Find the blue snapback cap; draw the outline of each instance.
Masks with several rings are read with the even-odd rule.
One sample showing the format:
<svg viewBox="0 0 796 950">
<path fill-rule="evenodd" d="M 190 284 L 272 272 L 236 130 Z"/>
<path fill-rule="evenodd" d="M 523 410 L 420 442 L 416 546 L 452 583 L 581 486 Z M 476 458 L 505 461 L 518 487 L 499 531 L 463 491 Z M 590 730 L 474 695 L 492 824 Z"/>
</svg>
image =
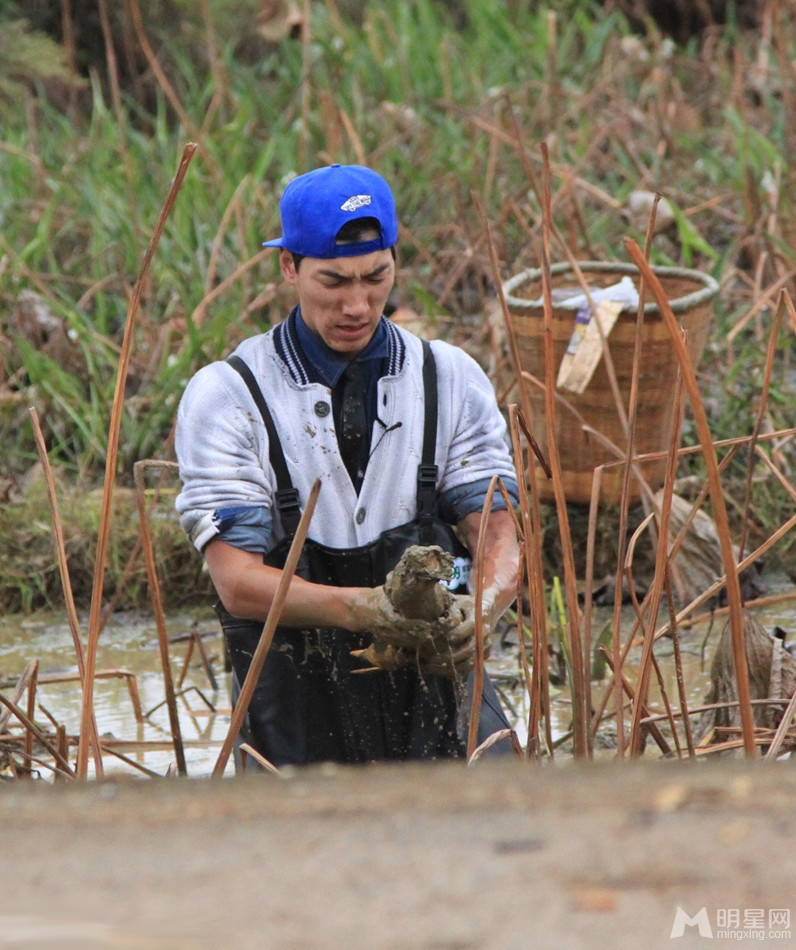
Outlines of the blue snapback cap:
<svg viewBox="0 0 796 950">
<path fill-rule="evenodd" d="M 363 255 L 392 247 L 398 239 L 398 224 L 394 200 L 390 187 L 382 176 L 364 166 L 335 164 L 313 170 L 294 179 L 286 186 L 280 201 L 280 212 L 283 234 L 279 238 L 264 242 L 262 246 L 279 247 L 304 256 L 323 259 Z M 350 243 L 336 243 L 337 234 L 347 222 L 363 218 L 374 218 L 380 223 L 381 233 L 379 239 Z"/>
</svg>

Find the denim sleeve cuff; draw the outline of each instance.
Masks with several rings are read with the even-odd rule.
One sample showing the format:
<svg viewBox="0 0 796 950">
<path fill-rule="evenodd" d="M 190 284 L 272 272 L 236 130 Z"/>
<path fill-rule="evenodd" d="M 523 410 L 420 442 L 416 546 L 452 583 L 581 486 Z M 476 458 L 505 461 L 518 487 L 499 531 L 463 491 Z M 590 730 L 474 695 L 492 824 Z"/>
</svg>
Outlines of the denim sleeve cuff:
<svg viewBox="0 0 796 950">
<path fill-rule="evenodd" d="M 212 513 L 200 510 L 187 510 L 180 515 L 180 524 L 197 551 L 202 552 L 204 548 L 218 533 L 216 526 L 213 522 Z"/>
<path fill-rule="evenodd" d="M 194 529 L 190 533 L 191 539 L 200 551 L 211 540 L 218 538 L 235 547 L 253 553 L 265 553 L 270 549 L 272 530 L 272 519 L 270 511 L 264 507 L 246 507 L 242 506 L 216 510 L 197 520 Z"/>
<path fill-rule="evenodd" d="M 447 490 L 440 495 L 439 504 L 439 514 L 441 519 L 450 524 L 456 524 L 471 512 L 482 511 L 491 480 L 490 478 L 483 478 L 469 484 Z M 515 507 L 519 501 L 518 485 L 514 479 L 504 478 L 502 482 Z M 501 492 L 497 488 L 493 494 L 492 510 L 506 510 L 506 504 Z"/>
</svg>

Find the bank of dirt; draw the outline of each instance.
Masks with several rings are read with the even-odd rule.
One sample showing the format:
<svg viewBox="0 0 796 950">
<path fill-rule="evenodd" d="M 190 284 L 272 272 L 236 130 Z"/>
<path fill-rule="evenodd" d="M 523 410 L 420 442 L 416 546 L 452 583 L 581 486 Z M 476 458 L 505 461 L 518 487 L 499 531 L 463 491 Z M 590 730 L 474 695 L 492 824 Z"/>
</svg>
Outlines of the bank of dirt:
<svg viewBox="0 0 796 950">
<path fill-rule="evenodd" d="M 765 768 L 744 763 L 529 766 L 521 761 L 483 761 L 468 769 L 461 764 L 315 768 L 282 778 L 254 776 L 246 779 L 137 781 L 55 787 L 17 782 L 0 788 L 0 833 L 4 847 L 0 946 L 26 948 L 145 948 L 149 950 L 240 950 L 358 947 L 391 950 L 554 950 L 688 947 L 704 941 L 694 924 L 673 944 L 671 934 L 678 906 L 692 919 L 704 906 L 716 940 L 722 912 L 765 911 L 765 940 L 733 938 L 734 945 L 796 946 L 796 939 L 768 935 L 768 913 L 774 908 L 796 914 L 794 854 L 796 771 L 788 762 Z"/>
</svg>

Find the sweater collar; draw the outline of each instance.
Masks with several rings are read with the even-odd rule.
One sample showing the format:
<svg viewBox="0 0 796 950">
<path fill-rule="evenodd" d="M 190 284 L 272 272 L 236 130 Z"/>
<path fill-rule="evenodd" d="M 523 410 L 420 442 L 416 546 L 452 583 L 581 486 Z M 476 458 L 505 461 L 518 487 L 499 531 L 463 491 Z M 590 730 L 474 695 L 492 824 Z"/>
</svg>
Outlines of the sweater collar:
<svg viewBox="0 0 796 950">
<path fill-rule="evenodd" d="M 299 307 L 295 307 L 284 322 L 274 327 L 274 340 L 276 351 L 286 365 L 295 382 L 302 385 L 320 382 L 332 388 L 339 379 L 348 361 L 328 347 L 309 330 L 301 317 Z M 396 375 L 402 370 L 405 359 L 405 345 L 396 327 L 383 315 L 374 336 L 356 360 L 387 359 L 387 377 Z"/>
<path fill-rule="evenodd" d="M 333 389 L 350 362 L 345 356 L 332 349 L 317 335 L 308 328 L 298 307 L 295 319 L 295 330 L 301 348 L 316 380 L 321 382 Z M 363 363 L 371 360 L 382 359 L 389 356 L 389 335 L 384 322 L 380 322 L 365 349 L 355 358 L 354 362 Z"/>
</svg>

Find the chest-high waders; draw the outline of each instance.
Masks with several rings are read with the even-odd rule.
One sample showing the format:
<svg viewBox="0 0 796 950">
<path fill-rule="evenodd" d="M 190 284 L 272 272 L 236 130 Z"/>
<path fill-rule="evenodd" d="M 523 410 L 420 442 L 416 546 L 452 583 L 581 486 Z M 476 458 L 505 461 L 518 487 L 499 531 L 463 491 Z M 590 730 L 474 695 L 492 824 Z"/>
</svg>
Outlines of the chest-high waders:
<svg viewBox="0 0 796 950">
<path fill-rule="evenodd" d="M 357 763 L 389 759 L 449 758 L 464 755 L 469 692 L 446 677 L 424 675 L 412 666 L 389 672 L 374 670 L 355 672 L 368 666 L 351 654 L 373 642 L 371 636 L 338 629 L 298 630 L 278 626 L 249 707 L 245 738 L 275 766 L 326 761 Z M 425 417 L 423 451 L 417 479 L 417 517 L 412 521 L 382 533 L 377 540 L 353 549 L 333 549 L 307 539 L 295 574 L 323 585 L 374 587 L 382 584 L 407 547 L 414 544 L 435 544 L 469 562 L 470 556 L 451 528 L 437 517 L 435 452 L 437 419 L 436 367 L 429 345 L 424 342 Z M 228 361 L 243 377 L 263 417 L 269 439 L 269 455 L 278 486 L 274 503 L 286 535 L 263 559 L 267 565 L 283 568 L 300 516 L 298 492 L 294 489 L 271 414 L 255 378 L 243 360 L 233 356 Z M 222 625 L 235 680 L 242 685 L 263 628 L 262 622 L 234 618 L 219 602 L 216 606 Z M 483 699 L 479 734 L 486 736 L 508 725 L 493 688 L 489 683 Z M 467 592 L 464 584 L 453 593 Z"/>
</svg>

